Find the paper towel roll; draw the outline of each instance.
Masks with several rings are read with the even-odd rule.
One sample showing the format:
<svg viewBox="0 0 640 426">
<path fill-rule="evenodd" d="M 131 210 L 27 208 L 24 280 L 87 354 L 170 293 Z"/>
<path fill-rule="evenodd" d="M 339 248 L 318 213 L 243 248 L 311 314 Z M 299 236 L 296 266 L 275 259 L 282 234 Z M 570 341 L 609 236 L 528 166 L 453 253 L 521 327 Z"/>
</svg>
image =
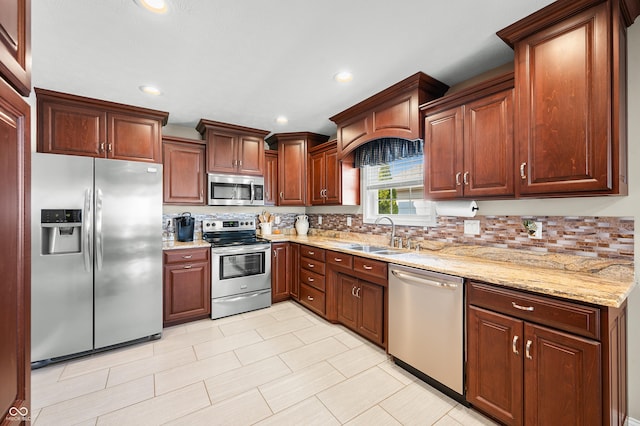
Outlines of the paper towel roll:
<svg viewBox="0 0 640 426">
<path fill-rule="evenodd" d="M 470 217 L 474 217 L 479 208 L 478 207 L 476 201 L 469 201 L 464 200 L 460 201 L 454 201 L 436 202 L 436 212 L 438 216 L 447 216 Z"/>
</svg>

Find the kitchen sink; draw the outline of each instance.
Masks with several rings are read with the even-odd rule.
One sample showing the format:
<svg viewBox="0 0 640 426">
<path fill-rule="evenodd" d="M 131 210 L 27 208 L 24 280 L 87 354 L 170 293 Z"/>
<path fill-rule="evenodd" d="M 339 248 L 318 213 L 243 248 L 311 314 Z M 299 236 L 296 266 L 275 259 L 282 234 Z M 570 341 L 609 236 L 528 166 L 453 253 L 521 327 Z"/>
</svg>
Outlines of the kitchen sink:
<svg viewBox="0 0 640 426">
<path fill-rule="evenodd" d="M 388 247 L 380 246 L 375 246 L 359 244 L 341 244 L 340 247 L 352 250 L 382 255 L 389 255 L 403 253 L 402 251 L 394 250 Z"/>
</svg>

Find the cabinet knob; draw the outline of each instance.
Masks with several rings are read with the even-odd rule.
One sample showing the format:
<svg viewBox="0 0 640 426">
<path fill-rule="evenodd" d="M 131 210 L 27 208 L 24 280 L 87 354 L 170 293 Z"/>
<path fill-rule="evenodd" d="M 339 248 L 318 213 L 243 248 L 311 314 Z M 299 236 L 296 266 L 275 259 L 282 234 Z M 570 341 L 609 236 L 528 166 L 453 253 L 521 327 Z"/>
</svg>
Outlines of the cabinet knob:
<svg viewBox="0 0 640 426">
<path fill-rule="evenodd" d="M 307 296 L 307 298 L 309 301 L 313 301 L 315 299 L 313 297 L 309 296 Z"/>
<path fill-rule="evenodd" d="M 308 277 L 308 282 L 314 282 L 315 281 L 314 278 L 310 277 Z"/>
<path fill-rule="evenodd" d="M 308 267 L 310 268 L 314 268 L 316 266 L 314 264 L 308 263 Z"/>
<path fill-rule="evenodd" d="M 521 179 L 525 180 L 527 177 L 525 173 L 525 168 L 527 164 L 526 162 L 522 162 L 520 166 L 520 175 Z"/>
<path fill-rule="evenodd" d="M 461 186 L 460 178 L 461 176 L 461 172 L 457 172 L 459 173 L 456 173 L 455 178 L 456 182 L 456 186 Z"/>
</svg>

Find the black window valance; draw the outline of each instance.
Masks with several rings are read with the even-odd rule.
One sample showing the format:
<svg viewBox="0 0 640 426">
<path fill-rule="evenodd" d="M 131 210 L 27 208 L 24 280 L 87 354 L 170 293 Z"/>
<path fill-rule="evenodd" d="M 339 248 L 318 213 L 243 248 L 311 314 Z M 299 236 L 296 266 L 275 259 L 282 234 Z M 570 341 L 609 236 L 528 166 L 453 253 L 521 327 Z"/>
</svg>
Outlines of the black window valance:
<svg viewBox="0 0 640 426">
<path fill-rule="evenodd" d="M 380 138 L 369 142 L 356 148 L 354 154 L 354 162 L 356 167 L 362 167 L 370 165 L 377 165 L 386 164 L 399 159 L 416 156 L 423 155 L 423 140 L 420 139 L 410 140 L 399 138 Z"/>
</svg>

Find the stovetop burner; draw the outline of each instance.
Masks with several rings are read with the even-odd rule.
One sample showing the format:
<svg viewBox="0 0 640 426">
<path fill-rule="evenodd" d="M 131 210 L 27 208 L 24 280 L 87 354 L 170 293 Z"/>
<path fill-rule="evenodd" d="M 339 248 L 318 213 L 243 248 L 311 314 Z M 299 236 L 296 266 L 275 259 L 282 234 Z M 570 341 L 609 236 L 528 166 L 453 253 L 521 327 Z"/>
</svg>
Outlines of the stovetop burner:
<svg viewBox="0 0 640 426">
<path fill-rule="evenodd" d="M 214 247 L 236 246 L 258 244 L 265 244 L 269 242 L 256 236 L 256 229 L 255 220 L 251 219 L 237 219 L 217 220 L 205 219 L 202 224 L 203 228 L 203 232 L 202 236 L 204 240 L 208 242 Z"/>
</svg>

